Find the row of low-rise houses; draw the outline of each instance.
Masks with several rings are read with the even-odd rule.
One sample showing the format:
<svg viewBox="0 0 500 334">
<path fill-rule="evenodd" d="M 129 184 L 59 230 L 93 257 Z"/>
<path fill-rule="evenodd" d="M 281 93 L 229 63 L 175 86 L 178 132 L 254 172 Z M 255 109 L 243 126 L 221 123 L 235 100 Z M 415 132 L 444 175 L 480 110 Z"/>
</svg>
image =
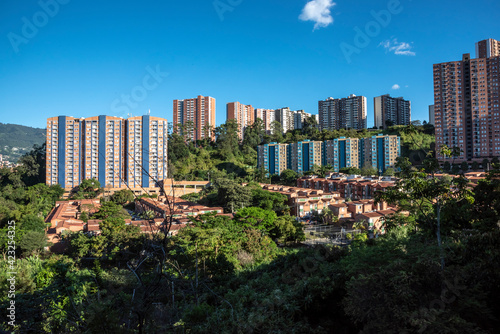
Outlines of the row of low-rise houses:
<svg viewBox="0 0 500 334">
<path fill-rule="evenodd" d="M 275 174 L 280 175 L 283 170 L 288 169 L 294 170 L 298 173 L 302 173 L 313 170 L 313 166 L 319 166 L 328 165 L 332 166 L 335 172 L 339 172 L 341 168 L 348 167 L 362 168 L 368 166 L 376 169 L 379 173 L 383 173 L 389 168 L 395 168 L 396 160 L 401 154 L 401 142 L 400 137 L 393 135 L 392 136 L 380 134 L 369 138 L 347 138 L 343 137 L 322 142 L 320 141 L 304 141 L 290 144 L 272 143 L 258 146 L 258 168 L 264 168 L 271 175 Z"/>
<path fill-rule="evenodd" d="M 169 228 L 169 234 L 175 234 L 189 223 L 189 218 L 206 213 L 212 213 L 223 214 L 223 208 L 217 208 L 207 207 L 178 198 L 169 196 L 156 199 L 150 198 L 142 198 L 136 201 L 136 214 L 140 215 L 146 211 L 153 211 L 154 217 L 148 220 L 140 219 L 125 219 L 125 224 L 139 227 L 141 233 L 151 233 L 163 230 L 170 221 L 165 222 L 165 218 L 172 216 L 171 226 Z M 86 233 L 101 234 L 100 226 L 101 220 L 90 219 L 86 221 L 82 220 L 82 213 L 86 212 L 88 217 L 99 210 L 101 203 L 99 199 L 86 199 L 81 200 L 57 201 L 54 207 L 47 217 L 45 221 L 49 226 L 47 232 L 48 241 L 54 244 L 56 250 L 61 249 L 61 235 L 64 231 L 75 232 L 81 231 Z"/>
<path fill-rule="evenodd" d="M 261 184 L 263 189 L 285 195 L 287 198 L 287 203 L 290 209 L 291 215 L 301 218 L 310 218 L 316 212 L 320 214 L 328 208 L 331 213 L 330 219 L 336 217 L 339 223 L 352 227 L 352 223 L 364 221 L 369 229 L 384 233 L 384 228 L 383 223 L 386 217 L 396 214 L 398 211 L 396 207 L 391 207 L 387 203 L 382 201 L 377 203 L 372 198 L 353 200 L 341 196 L 341 193 L 336 191 L 325 191 L 321 189 L 314 189 L 276 185 Z"/>
<path fill-rule="evenodd" d="M 396 184 L 393 179 L 385 177 L 371 178 L 373 177 L 364 177 L 353 175 L 336 174 L 329 178 L 319 178 L 312 176 L 301 177 L 297 181 L 297 187 L 322 190 L 326 192 L 339 192 L 341 197 L 353 200 L 357 200 L 372 199 L 377 191 L 384 191 L 388 188 L 392 187 Z"/>
</svg>

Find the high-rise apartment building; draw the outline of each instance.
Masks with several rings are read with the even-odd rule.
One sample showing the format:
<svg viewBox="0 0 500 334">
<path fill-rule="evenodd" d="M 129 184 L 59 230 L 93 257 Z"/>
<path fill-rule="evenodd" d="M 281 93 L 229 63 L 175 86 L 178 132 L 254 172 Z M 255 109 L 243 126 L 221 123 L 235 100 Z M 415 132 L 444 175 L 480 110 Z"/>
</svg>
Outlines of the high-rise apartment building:
<svg viewBox="0 0 500 334">
<path fill-rule="evenodd" d="M 284 133 L 285 133 L 290 130 L 294 130 L 295 129 L 294 124 L 294 112 L 287 107 L 283 108 L 277 109 L 275 111 L 275 120 L 279 122 L 281 125 Z"/>
<path fill-rule="evenodd" d="M 125 136 L 125 120 L 119 117 L 105 116 L 97 116 L 83 119 L 82 145 L 83 167 L 83 179 L 95 178 L 99 181 L 102 187 L 109 187 L 114 188 L 121 187 L 124 183 L 125 174 L 123 169 L 125 156 L 124 140 Z"/>
<path fill-rule="evenodd" d="M 52 117 L 47 119 L 46 154 L 46 184 L 51 185 L 59 184 L 64 188 L 72 188 L 77 186 L 81 183 L 83 167 L 81 134 L 83 130 L 83 123 L 81 119 L 71 117 L 61 116 L 59 117 Z"/>
<path fill-rule="evenodd" d="M 295 129 L 302 129 L 304 125 L 306 119 L 312 116 L 312 114 L 308 113 L 307 113 L 303 110 L 293 111 L 294 122 L 293 120 L 294 128 Z"/>
<path fill-rule="evenodd" d="M 258 168 L 263 167 L 270 174 L 280 174 L 283 170 L 288 169 L 294 170 L 298 173 L 303 173 L 312 170 L 314 165 L 320 166 L 329 165 L 333 166 L 334 170 L 338 172 L 341 168 L 348 167 L 352 167 L 361 168 L 366 166 L 375 168 L 379 173 L 383 173 L 389 168 L 395 168 L 396 160 L 401 154 L 401 147 L 400 136 L 379 135 L 363 139 L 353 138 L 347 138 L 343 137 L 336 139 L 323 142 L 306 140 L 301 142 L 286 144 L 278 144 L 274 143 L 258 146 Z"/>
<path fill-rule="evenodd" d="M 367 105 L 367 99 L 363 96 L 357 96 L 353 94 L 346 98 L 337 99 L 331 98 L 331 97 L 323 101 L 319 101 L 318 104 L 319 124 L 320 130 L 327 129 L 332 129 L 336 130 L 345 128 L 361 130 L 367 127 L 366 117 Z"/>
<path fill-rule="evenodd" d="M 361 146 L 360 151 L 361 155 L 360 159 L 361 167 L 371 167 L 377 169 L 381 173 L 385 172 L 389 168 L 394 168 L 397 161 L 396 160 L 401 154 L 401 146 L 400 137 L 393 135 L 385 135 L 380 134 L 367 138 L 361 139 Z"/>
<path fill-rule="evenodd" d="M 357 138 L 353 138 L 339 137 L 341 138 L 326 141 L 324 142 L 323 157 L 323 165 L 329 165 L 334 167 L 334 171 L 338 173 L 341 168 L 350 167 L 360 168 L 360 159 L 361 155 L 360 148 L 360 140 Z"/>
<path fill-rule="evenodd" d="M 297 173 L 301 173 L 306 172 L 312 170 L 314 165 L 320 166 L 322 165 L 323 149 L 323 143 L 320 141 L 312 141 L 307 140 L 299 142 L 290 144 L 287 146 L 288 152 L 288 161 L 287 168 L 296 171 Z"/>
<path fill-rule="evenodd" d="M 168 142 L 168 123 L 166 119 L 146 115 L 127 119 L 127 126 L 126 130 L 127 136 L 126 148 L 127 152 L 126 161 L 126 170 L 127 180 L 129 187 L 133 188 L 144 187 L 142 188 L 156 187 L 155 180 L 162 180 L 167 178 L 168 166 L 167 162 Z"/>
<path fill-rule="evenodd" d="M 488 58 L 493 57 L 500 56 L 500 41 L 499 41 L 492 39 L 485 39 L 487 40 L 480 41 L 476 43 L 476 57 L 479 58 Z"/>
<path fill-rule="evenodd" d="M 411 121 L 411 102 L 400 97 L 394 98 L 388 94 L 380 96 L 374 98 L 374 124 L 377 128 L 381 128 L 386 129 L 390 125 L 409 125 Z"/>
<path fill-rule="evenodd" d="M 233 119 L 237 121 L 238 125 L 238 134 L 241 141 L 243 138 L 245 129 L 253 124 L 255 119 L 255 111 L 251 105 L 244 105 L 238 102 L 227 103 L 227 120 Z"/>
<path fill-rule="evenodd" d="M 303 110 L 294 111 L 287 107 L 275 110 L 275 120 L 279 122 L 282 126 L 284 134 L 285 133 L 290 130 L 302 129 L 304 122 L 306 118 L 311 116 L 311 114 L 307 113 Z"/>
<path fill-rule="evenodd" d="M 480 161 L 485 158 L 500 157 L 500 125 L 499 82 L 500 56 L 493 46 L 498 45 L 498 41 L 478 42 L 478 54 L 479 58 L 471 59 L 470 54 L 464 54 L 461 61 L 457 61 L 435 64 L 433 68 L 434 82 L 434 105 L 435 111 L 436 145 L 437 149 L 445 145 L 451 148 L 458 147 L 462 153 L 454 160 L 458 162 L 472 160 Z M 438 158 L 442 161 L 447 158 L 438 154 Z"/>
<path fill-rule="evenodd" d="M 266 109 L 256 108 L 255 111 L 255 119 L 259 118 L 263 121 L 264 127 L 265 130 L 267 134 L 271 134 L 272 130 L 271 126 L 272 122 L 276 120 L 275 117 L 275 110 L 270 109 Z"/>
<path fill-rule="evenodd" d="M 199 95 L 197 98 L 190 99 L 178 100 L 173 100 L 173 125 L 174 131 L 179 131 L 179 127 L 184 127 L 184 130 L 189 132 L 187 135 L 194 141 L 209 137 L 214 140 L 215 136 L 211 128 L 215 126 L 216 100 L 212 97 Z"/>
<path fill-rule="evenodd" d="M 149 116 L 135 117 L 126 120 L 120 117 L 100 116 L 79 119 L 65 116 L 60 116 L 47 119 L 47 139 L 46 184 L 51 185 L 59 184 L 64 188 L 69 190 L 79 185 L 83 179 L 97 179 L 102 187 L 115 188 L 122 188 L 128 186 L 132 188 L 142 187 L 146 188 L 156 186 L 144 177 L 146 171 L 154 178 L 161 180 L 167 177 L 167 120 Z"/>
<path fill-rule="evenodd" d="M 269 143 L 271 144 L 267 144 L 258 146 L 258 168 L 263 167 L 269 174 L 273 175 L 275 174 L 280 175 L 283 170 L 287 169 L 288 161 L 288 155 L 287 144 Z"/>
</svg>

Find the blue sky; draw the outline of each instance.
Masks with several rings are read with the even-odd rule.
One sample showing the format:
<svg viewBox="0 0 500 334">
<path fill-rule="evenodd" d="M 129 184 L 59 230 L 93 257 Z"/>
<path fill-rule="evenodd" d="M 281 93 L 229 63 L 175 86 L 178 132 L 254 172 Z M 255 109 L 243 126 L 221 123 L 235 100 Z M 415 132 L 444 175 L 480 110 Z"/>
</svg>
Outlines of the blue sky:
<svg viewBox="0 0 500 334">
<path fill-rule="evenodd" d="M 460 59 L 463 53 L 475 54 L 475 42 L 488 38 L 500 39 L 500 3 L 496 0 L 459 1 L 373 0 L 314 0 L 310 2 L 306 0 L 245 0 L 139 1 L 49 0 L 33 1 L 3 0 L 0 5 L 0 122 L 20 124 L 44 128 L 48 117 L 62 115 L 85 117 L 98 115 L 137 116 L 151 111 L 151 115 L 172 119 L 172 100 L 208 95 L 217 99 L 216 124 L 225 122 L 227 102 L 237 101 L 260 108 L 278 108 L 286 106 L 316 114 L 318 100 L 330 97 L 341 98 L 350 94 L 363 95 L 368 98 L 368 126 L 373 126 L 373 97 L 386 93 L 412 100 L 412 119 L 428 120 L 428 105 L 433 103 L 432 64 Z M 366 32 L 367 27 L 369 34 L 365 40 L 356 40 L 357 31 Z M 382 23 L 378 23 L 373 14 L 385 10 Z M 347 58 L 344 50 L 352 52 Z"/>
</svg>

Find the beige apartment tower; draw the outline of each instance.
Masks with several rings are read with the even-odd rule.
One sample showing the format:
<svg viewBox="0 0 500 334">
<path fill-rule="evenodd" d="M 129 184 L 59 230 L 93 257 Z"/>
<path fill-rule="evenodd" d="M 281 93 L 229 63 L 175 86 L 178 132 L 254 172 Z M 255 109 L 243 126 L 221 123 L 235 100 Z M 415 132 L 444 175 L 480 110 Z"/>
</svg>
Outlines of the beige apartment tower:
<svg viewBox="0 0 500 334">
<path fill-rule="evenodd" d="M 195 141 L 207 138 L 215 139 L 215 135 L 212 130 L 215 126 L 216 100 L 212 97 L 199 95 L 197 98 L 190 99 L 178 100 L 173 100 L 173 125 L 174 131 L 179 131 L 179 128 L 183 128 L 187 133 L 188 137 Z"/>
<path fill-rule="evenodd" d="M 238 125 L 238 131 L 239 139 L 242 140 L 243 138 L 245 129 L 253 124 L 255 119 L 255 111 L 251 105 L 245 105 L 238 102 L 227 103 L 227 120 L 233 119 L 237 121 Z"/>
<path fill-rule="evenodd" d="M 271 134 L 272 130 L 271 126 L 273 121 L 275 121 L 275 110 L 269 109 L 256 108 L 255 111 L 255 119 L 259 118 L 263 121 L 264 127 L 265 130 L 267 134 Z"/>
</svg>

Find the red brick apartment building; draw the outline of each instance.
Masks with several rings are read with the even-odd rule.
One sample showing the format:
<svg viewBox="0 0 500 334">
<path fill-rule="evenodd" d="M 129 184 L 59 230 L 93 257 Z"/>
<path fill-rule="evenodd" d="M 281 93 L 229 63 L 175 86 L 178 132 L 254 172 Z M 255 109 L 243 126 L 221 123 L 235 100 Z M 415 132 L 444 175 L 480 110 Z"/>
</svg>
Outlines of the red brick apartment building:
<svg viewBox="0 0 500 334">
<path fill-rule="evenodd" d="M 499 98 L 500 90 L 499 82 L 500 76 L 500 41 L 489 39 L 476 43 L 476 59 L 472 59 L 469 53 L 464 54 L 461 61 L 454 61 L 441 63 L 433 65 L 434 87 L 434 109 L 436 133 L 436 146 L 438 150 L 443 145 L 460 148 L 461 154 L 454 162 L 473 161 L 481 162 L 485 158 L 489 159 L 500 156 L 500 102 Z M 442 162 L 447 161 L 451 162 L 452 158 L 438 155 L 438 159 Z"/>
</svg>

